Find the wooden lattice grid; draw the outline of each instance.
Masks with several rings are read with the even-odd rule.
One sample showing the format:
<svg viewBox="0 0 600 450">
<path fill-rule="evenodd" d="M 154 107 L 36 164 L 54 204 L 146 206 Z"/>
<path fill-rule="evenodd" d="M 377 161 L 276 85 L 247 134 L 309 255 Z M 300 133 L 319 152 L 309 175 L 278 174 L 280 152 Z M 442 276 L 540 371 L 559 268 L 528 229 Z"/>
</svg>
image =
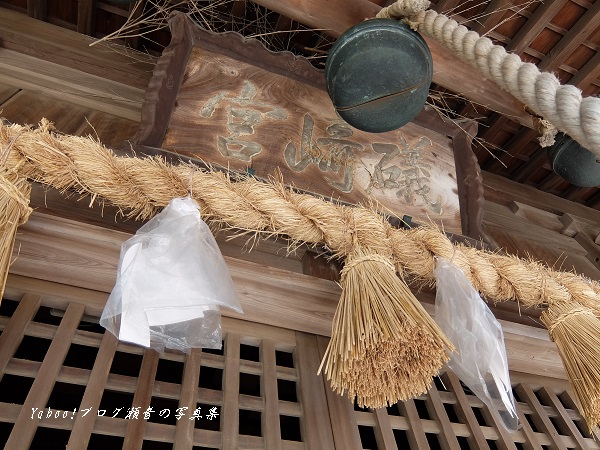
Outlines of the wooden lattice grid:
<svg viewBox="0 0 600 450">
<path fill-rule="evenodd" d="M 327 338 L 227 318 L 223 320 L 224 345 L 222 350 L 195 350 L 189 355 L 168 351 L 163 355 L 118 341 L 85 315 L 84 296 L 81 303 L 53 300 L 49 303 L 38 295 L 25 294 L 19 302 L 6 300 L 0 306 L 0 435 L 7 440 L 6 448 L 66 448 L 223 449 L 253 448 L 304 449 L 491 449 L 600 449 L 588 433 L 563 380 L 553 382 L 521 374 L 513 374 L 514 392 L 523 426 L 518 432 L 509 433 L 499 423 L 499 419 L 449 371 L 440 375 L 428 395 L 377 410 L 361 409 L 331 391 L 322 377 L 316 376 L 316 370 L 327 343 Z M 140 407 L 140 417 L 149 406 L 153 409 L 149 419 L 125 419 L 125 411 L 133 405 Z M 203 416 L 216 407 L 219 420 L 187 420 L 197 406 Z M 175 408 L 188 408 L 186 418 L 175 420 Z M 41 419 L 32 414 L 32 408 L 45 411 Z M 157 414 L 166 408 L 171 412 L 168 418 Z M 60 417 L 47 417 L 48 408 Z M 124 409 L 111 418 L 117 406 Z M 108 411 L 98 418 L 97 409 Z M 84 418 L 83 410 L 93 408 Z"/>
</svg>

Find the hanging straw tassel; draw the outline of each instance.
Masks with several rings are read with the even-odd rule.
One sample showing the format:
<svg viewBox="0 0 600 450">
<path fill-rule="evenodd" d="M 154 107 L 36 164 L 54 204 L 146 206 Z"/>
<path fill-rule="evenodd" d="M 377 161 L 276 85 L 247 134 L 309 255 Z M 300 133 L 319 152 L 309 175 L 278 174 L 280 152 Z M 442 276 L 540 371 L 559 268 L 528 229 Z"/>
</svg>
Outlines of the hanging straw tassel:
<svg viewBox="0 0 600 450">
<path fill-rule="evenodd" d="M 359 406 L 377 408 L 423 394 L 430 388 L 433 378 L 448 359 L 444 346 L 451 352 L 455 349 L 414 296 L 406 284 L 397 276 L 393 265 L 389 259 L 377 254 L 368 254 L 358 251 L 349 257 L 341 274 L 342 295 L 334 316 L 331 339 L 318 372 L 323 369 L 334 391 L 340 394 L 346 393 L 350 399 L 356 398 Z"/>
<path fill-rule="evenodd" d="M 551 339 L 555 342 L 581 410 L 591 432 L 596 426 L 600 426 L 600 321 L 591 309 L 583 306 L 577 306 L 563 302 L 559 302 L 550 305 L 548 309 L 542 313 L 541 320 L 547 328 Z"/>
<path fill-rule="evenodd" d="M 13 250 L 17 228 L 21 224 L 27 221 L 32 210 L 29 206 L 29 199 L 31 186 L 27 179 L 18 174 L 19 166 L 9 169 L 5 167 L 6 161 L 11 148 L 15 141 L 19 135 L 17 135 L 9 144 L 0 156 L 0 275 L 0 300 L 3 296 L 7 278 Z"/>
</svg>

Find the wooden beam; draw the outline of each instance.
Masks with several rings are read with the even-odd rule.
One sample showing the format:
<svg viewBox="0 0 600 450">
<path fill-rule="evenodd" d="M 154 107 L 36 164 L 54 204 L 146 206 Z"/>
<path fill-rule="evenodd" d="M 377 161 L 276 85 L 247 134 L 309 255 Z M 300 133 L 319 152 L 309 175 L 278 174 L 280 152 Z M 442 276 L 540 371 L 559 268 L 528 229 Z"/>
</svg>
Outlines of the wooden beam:
<svg viewBox="0 0 600 450">
<path fill-rule="evenodd" d="M 356 415 L 351 401 L 345 397 L 333 392 L 325 374 L 321 373 L 321 382 L 325 387 L 325 392 L 331 423 L 331 428 L 336 449 L 353 450 L 362 450 L 361 440 L 357 424 Z M 317 341 L 319 353 L 319 358 L 323 358 L 330 339 L 321 336 L 317 336 Z"/>
<path fill-rule="evenodd" d="M 43 21 L 47 21 L 47 0 L 27 0 L 27 12 L 29 16 L 35 19 Z"/>
<path fill-rule="evenodd" d="M 94 3 L 94 0 L 79 0 L 78 5 L 77 32 L 85 35 L 92 36 L 93 34 Z"/>
<path fill-rule="evenodd" d="M 130 86 L 145 90 L 151 77 L 155 60 L 148 55 L 126 49 L 122 46 L 110 43 L 103 43 L 90 47 L 89 44 L 95 40 L 88 36 L 33 19 L 23 14 L 3 8 L 0 17 L 0 47 L 11 50 L 21 54 L 30 56 L 42 61 L 47 61 L 65 68 L 73 69 Z"/>
<path fill-rule="evenodd" d="M 587 11 L 577 22 L 550 51 L 546 55 L 538 65 L 538 68 L 543 71 L 556 71 L 564 61 L 587 39 L 589 35 L 597 29 L 600 18 L 600 2 L 596 2 L 591 5 Z"/>
<path fill-rule="evenodd" d="M 43 295 L 46 306 L 61 307 L 65 300 L 78 301 L 85 298 L 86 314 L 100 316 L 108 295 L 114 286 L 120 245 L 131 235 L 40 214 L 35 211 L 27 223 L 20 228 L 15 247 L 15 261 L 12 265 L 6 291 L 7 298 L 16 298 L 24 292 Z M 277 260 L 264 260 L 260 263 L 244 261 L 238 258 L 225 257 L 244 312 L 242 315 L 224 310 L 222 315 L 326 336 L 331 333 L 331 321 L 340 298 L 340 289 L 336 282 L 323 280 L 275 267 Z M 523 371 L 528 370 L 538 375 L 564 379 L 566 375 L 554 344 L 550 341 L 546 330 L 501 320 L 504 331 L 510 370 Z M 429 314 L 434 314 L 434 292 L 424 290 L 416 294 Z M 56 286 L 43 281 L 44 279 L 60 283 L 58 294 Z M 38 280 L 28 280 L 14 275 L 34 277 Z M 77 289 L 71 285 L 76 285 L 87 290 Z M 79 264 L 84 259 L 87 265 Z M 532 367 L 532 356 L 536 362 Z"/>
<path fill-rule="evenodd" d="M 25 333 L 25 328 L 38 311 L 40 304 L 41 297 L 35 295 L 27 294 L 20 300 L 19 305 L 10 320 L 8 324 L 0 335 L 0 380 L 2 377 L 8 363 L 13 356 L 21 342 Z"/>
<path fill-rule="evenodd" d="M 567 0 L 554 0 L 540 3 L 532 15 L 514 36 L 506 47 L 507 51 L 511 51 L 519 55 L 525 51 L 534 40 L 543 30 L 550 21 L 562 8 L 567 2 Z"/>
<path fill-rule="evenodd" d="M 377 448 L 381 450 L 396 450 L 397 448 L 396 442 L 388 414 L 386 408 L 384 407 L 373 410 L 375 417 L 376 426 L 374 431 L 376 436 Z"/>
<path fill-rule="evenodd" d="M 235 450 L 239 448 L 239 410 L 240 358 L 240 335 L 231 332 L 228 332 L 225 338 L 224 353 L 225 351 L 225 366 L 223 376 L 223 405 L 221 411 L 221 428 L 224 432 L 221 433 L 221 445 L 223 450 Z"/>
<path fill-rule="evenodd" d="M 200 370 L 201 370 L 202 349 L 198 348 L 193 348 L 190 353 L 185 358 L 183 379 L 181 386 L 181 393 L 179 396 L 179 408 L 188 408 L 184 411 L 193 411 L 197 404 L 198 398 Z M 176 425 L 175 442 L 172 450 L 192 450 L 195 425 L 195 421 L 187 420 L 179 420 Z"/>
<path fill-rule="evenodd" d="M 462 95 L 475 103 L 510 117 L 524 126 L 533 127 L 532 117 L 526 113 L 521 102 L 506 92 L 501 90 L 493 81 L 486 80 L 467 64 L 463 62 L 434 40 L 424 37 L 432 53 L 434 66 L 433 81 L 442 86 Z M 309 27 L 320 29 L 333 36 L 338 36 L 354 25 L 368 18 L 374 17 L 381 8 L 368 0 L 356 0 L 349 2 L 342 0 L 332 0 L 324 2 L 318 0 L 294 1 L 266 0 L 255 0 L 256 3 L 276 12 L 289 17 Z M 465 86 L 465 80 L 469 80 L 468 86 Z"/>
<path fill-rule="evenodd" d="M 32 57 L 18 52 L 0 48 L 0 82 L 19 88 L 41 93 L 60 100 L 70 102 L 85 107 L 112 114 L 120 117 L 139 122 L 141 115 L 141 108 L 144 90 L 127 86 L 113 81 Z"/>
<path fill-rule="evenodd" d="M 141 450 L 144 442 L 144 437 L 147 421 L 144 417 L 144 413 L 150 405 L 152 397 L 153 388 L 159 359 L 159 354 L 155 349 L 145 348 L 131 409 L 135 408 L 139 408 L 139 415 L 128 418 L 124 441 L 123 448 L 134 450 Z"/>
<path fill-rule="evenodd" d="M 264 410 L 261 418 L 262 434 L 265 440 L 265 449 L 270 450 L 282 450 L 281 440 L 280 417 L 278 394 L 275 341 L 272 339 L 263 339 L 260 348 L 260 360 L 263 367 L 263 371 L 260 382 L 261 396 L 264 401 Z"/>
<path fill-rule="evenodd" d="M 106 331 L 103 336 L 94 365 L 89 377 L 79 410 L 83 408 L 91 407 L 93 412 L 98 409 L 107 381 L 112 363 L 118 343 L 118 339 L 111 333 Z M 88 447 L 89 442 L 97 415 L 92 413 L 85 416 L 78 414 L 73 425 L 72 431 L 70 435 L 66 450 L 74 450 Z"/>
<path fill-rule="evenodd" d="M 328 406 L 325 388 L 327 382 L 323 383 L 324 377 L 316 374 L 321 360 L 319 349 L 318 336 L 297 332 L 296 338 L 297 345 L 294 354 L 298 369 L 300 382 L 298 390 L 304 412 L 301 421 L 302 433 L 305 440 L 307 450 L 332 450 L 336 449 L 330 422 L 331 415 Z"/>
</svg>

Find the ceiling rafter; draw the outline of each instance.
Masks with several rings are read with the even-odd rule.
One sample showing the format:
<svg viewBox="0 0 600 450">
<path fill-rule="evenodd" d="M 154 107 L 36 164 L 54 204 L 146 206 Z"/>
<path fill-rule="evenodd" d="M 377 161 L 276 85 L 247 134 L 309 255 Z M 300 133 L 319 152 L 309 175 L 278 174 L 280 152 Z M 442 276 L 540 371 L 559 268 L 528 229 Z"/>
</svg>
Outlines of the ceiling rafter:
<svg viewBox="0 0 600 450">
<path fill-rule="evenodd" d="M 573 77 L 569 82 L 569 83 L 574 85 L 578 87 L 584 87 L 592 83 L 597 80 L 600 75 L 600 52 L 597 52 Z"/>
<path fill-rule="evenodd" d="M 592 32 L 598 28 L 600 17 L 600 2 L 596 1 L 557 44 L 550 50 L 542 61 L 537 65 L 541 70 L 552 71 L 557 69 L 587 38 Z"/>
<path fill-rule="evenodd" d="M 554 17 L 566 3 L 568 0 L 552 0 L 539 5 L 532 15 L 512 39 L 506 49 L 518 54 L 522 54 L 543 30 L 552 17 Z"/>
</svg>

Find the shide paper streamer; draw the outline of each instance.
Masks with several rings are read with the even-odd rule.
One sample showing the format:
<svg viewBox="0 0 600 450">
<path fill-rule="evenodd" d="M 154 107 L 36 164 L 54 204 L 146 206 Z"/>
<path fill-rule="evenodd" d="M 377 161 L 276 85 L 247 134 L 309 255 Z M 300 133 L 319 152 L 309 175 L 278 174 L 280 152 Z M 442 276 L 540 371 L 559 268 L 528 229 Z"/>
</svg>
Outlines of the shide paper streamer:
<svg viewBox="0 0 600 450">
<path fill-rule="evenodd" d="M 166 348 L 177 349 L 187 353 L 194 347 L 222 348 L 220 305 L 241 313 L 242 308 L 235 294 L 234 287 L 226 264 L 209 228 L 201 219 L 197 203 L 190 197 L 173 199 L 161 212 L 138 230 L 136 234 L 122 245 L 116 283 L 103 312 L 99 323 L 121 340 L 153 348 L 161 352 Z"/>
<path fill-rule="evenodd" d="M 470 390 L 492 410 L 498 411 L 507 429 L 514 431 L 518 429 L 518 420 L 509 376 L 509 372 L 502 329 L 500 324 L 478 293 L 469 282 L 460 268 L 442 258 L 436 258 L 437 265 L 435 270 L 436 284 L 435 320 L 455 347 L 457 351 L 452 353 L 448 366 Z"/>
</svg>

